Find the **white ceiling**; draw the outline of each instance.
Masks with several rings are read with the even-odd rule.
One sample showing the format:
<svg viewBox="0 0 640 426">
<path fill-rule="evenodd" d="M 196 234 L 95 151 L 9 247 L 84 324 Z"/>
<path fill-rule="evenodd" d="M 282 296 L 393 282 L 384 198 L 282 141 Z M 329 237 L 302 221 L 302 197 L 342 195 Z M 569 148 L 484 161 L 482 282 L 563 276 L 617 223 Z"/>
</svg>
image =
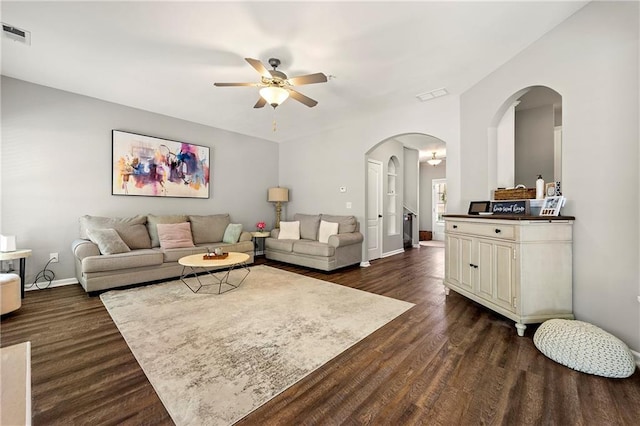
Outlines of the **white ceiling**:
<svg viewBox="0 0 640 426">
<path fill-rule="evenodd" d="M 2 22 L 31 32 L 31 47 L 2 38 L 2 74 L 23 80 L 273 141 L 284 141 L 330 128 L 371 111 L 419 102 L 415 95 L 443 87 L 453 96 L 458 95 L 585 5 L 585 1 L 437 2 L 143 2 L 26 2 L 1 1 Z M 215 88 L 213 82 L 258 82 L 259 74 L 244 61 L 244 57 L 258 58 L 266 64 L 270 56 L 282 59 L 280 70 L 291 76 L 319 72 L 334 76 L 328 83 L 302 86 L 298 90 L 320 102 L 314 109 L 290 99 L 276 109 L 278 132 L 272 132 L 273 112 L 272 108 L 252 109 L 259 96 L 255 87 Z"/>
</svg>

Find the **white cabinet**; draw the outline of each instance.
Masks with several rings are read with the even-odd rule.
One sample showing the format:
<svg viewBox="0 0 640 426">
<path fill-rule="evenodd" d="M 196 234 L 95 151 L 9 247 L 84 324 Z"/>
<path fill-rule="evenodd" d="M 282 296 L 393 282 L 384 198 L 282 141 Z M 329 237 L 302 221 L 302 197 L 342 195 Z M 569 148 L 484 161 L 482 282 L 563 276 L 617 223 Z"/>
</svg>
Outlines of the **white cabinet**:
<svg viewBox="0 0 640 426">
<path fill-rule="evenodd" d="M 465 216 L 447 215 L 445 219 L 445 278 L 444 283 L 447 293 L 451 289 L 515 321 L 518 334 L 522 337 L 527 323 L 539 323 L 551 318 L 572 318 L 572 219 L 554 218 L 539 219 L 538 217 L 506 219 L 482 218 Z"/>
</svg>

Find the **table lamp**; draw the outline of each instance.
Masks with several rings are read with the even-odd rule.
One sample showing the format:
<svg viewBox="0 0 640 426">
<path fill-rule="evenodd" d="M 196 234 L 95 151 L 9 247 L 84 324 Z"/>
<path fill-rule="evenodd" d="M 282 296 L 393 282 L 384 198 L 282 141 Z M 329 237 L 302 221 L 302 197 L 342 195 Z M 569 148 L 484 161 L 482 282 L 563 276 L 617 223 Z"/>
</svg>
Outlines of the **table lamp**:
<svg viewBox="0 0 640 426">
<path fill-rule="evenodd" d="M 275 228 L 279 228 L 280 226 L 281 211 L 282 209 L 281 207 L 283 202 L 289 202 L 289 196 L 288 189 L 279 187 L 268 188 L 268 202 L 276 202 L 276 217 Z"/>
</svg>

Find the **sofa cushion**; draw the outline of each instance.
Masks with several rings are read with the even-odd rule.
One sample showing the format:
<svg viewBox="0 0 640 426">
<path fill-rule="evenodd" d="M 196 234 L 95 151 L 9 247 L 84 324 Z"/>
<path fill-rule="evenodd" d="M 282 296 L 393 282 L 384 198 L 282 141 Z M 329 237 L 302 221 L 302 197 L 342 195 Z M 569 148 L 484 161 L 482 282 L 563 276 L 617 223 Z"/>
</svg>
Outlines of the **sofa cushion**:
<svg viewBox="0 0 640 426">
<path fill-rule="evenodd" d="M 125 253 L 130 251 L 130 249 L 124 242 L 118 233 L 115 229 L 99 229 L 89 229 L 87 233 L 91 241 L 98 245 L 101 254 L 110 254 Z"/>
<path fill-rule="evenodd" d="M 322 214 L 321 219 L 328 222 L 336 222 L 339 224 L 338 233 L 351 233 L 356 231 L 357 227 L 357 219 L 353 216 L 344 216 L 330 215 Z"/>
<path fill-rule="evenodd" d="M 321 219 L 318 235 L 318 241 L 322 243 L 327 243 L 330 236 L 338 233 L 339 224 L 335 222 L 328 222 Z"/>
<path fill-rule="evenodd" d="M 230 222 L 229 214 L 215 214 L 217 215 L 194 216 L 189 216 L 193 236 L 193 240 L 195 244 L 222 242 L 225 230 Z"/>
<path fill-rule="evenodd" d="M 151 242 L 148 231 L 146 227 L 147 217 L 138 215 L 130 218 L 114 218 L 85 215 L 80 218 L 80 237 L 84 239 L 89 239 L 88 232 L 89 229 L 115 229 L 128 247 L 133 250 L 138 249 L 146 249 L 151 248 Z"/>
<path fill-rule="evenodd" d="M 157 224 L 162 223 L 164 224 L 169 223 L 182 223 L 188 221 L 188 215 L 159 215 L 147 214 L 147 228 L 151 241 L 151 247 L 160 247 L 160 241 L 158 237 L 157 228 Z"/>
<path fill-rule="evenodd" d="M 292 222 L 280 222 L 280 231 L 277 239 L 288 239 L 297 240 L 301 238 L 300 231 L 300 221 L 294 221 Z"/>
<path fill-rule="evenodd" d="M 153 249 L 163 254 L 163 260 L 166 264 L 166 262 L 177 262 L 180 258 L 191 255 L 200 253 L 204 253 L 208 252 L 207 247 L 201 246 L 193 246 L 191 247 L 175 248 L 171 248 L 167 249 L 159 248 Z M 211 250 L 217 246 L 215 245 L 211 245 Z"/>
<path fill-rule="evenodd" d="M 157 229 L 161 247 L 165 249 L 175 248 L 192 247 L 194 246 L 191 231 L 191 224 L 187 221 L 182 223 L 168 224 L 157 224 Z"/>
<path fill-rule="evenodd" d="M 287 240 L 272 238 L 265 238 L 265 248 L 281 251 L 288 252 L 293 252 L 293 243 L 298 240 Z"/>
<path fill-rule="evenodd" d="M 237 243 L 239 239 L 242 232 L 243 224 L 228 224 L 226 229 L 222 240 L 224 243 L 233 244 Z"/>
<path fill-rule="evenodd" d="M 301 239 L 318 240 L 318 231 L 321 219 L 320 215 L 294 214 L 294 220 L 300 222 L 300 235 Z"/>
<path fill-rule="evenodd" d="M 134 250 L 130 252 L 117 254 L 93 256 L 87 257 L 82 260 L 82 273 L 109 271 L 148 266 L 160 265 L 163 261 L 163 257 L 162 253 L 149 249 L 144 249 L 140 250 Z"/>
<path fill-rule="evenodd" d="M 315 256 L 330 257 L 335 255 L 335 247 L 331 246 L 327 244 L 316 241 L 305 240 L 301 240 L 293 243 L 293 252 L 298 254 L 302 254 Z"/>
</svg>

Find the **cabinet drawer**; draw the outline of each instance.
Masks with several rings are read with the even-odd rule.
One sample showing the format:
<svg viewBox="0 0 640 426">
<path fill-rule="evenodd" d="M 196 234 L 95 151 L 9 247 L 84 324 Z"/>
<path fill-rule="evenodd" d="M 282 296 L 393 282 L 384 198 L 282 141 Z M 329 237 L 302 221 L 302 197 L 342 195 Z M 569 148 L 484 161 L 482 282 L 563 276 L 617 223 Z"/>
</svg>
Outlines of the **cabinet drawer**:
<svg viewBox="0 0 640 426">
<path fill-rule="evenodd" d="M 515 226 L 501 223 L 476 223 L 468 222 L 446 221 L 446 231 L 451 232 L 467 234 L 479 236 L 511 240 L 515 240 Z"/>
</svg>

